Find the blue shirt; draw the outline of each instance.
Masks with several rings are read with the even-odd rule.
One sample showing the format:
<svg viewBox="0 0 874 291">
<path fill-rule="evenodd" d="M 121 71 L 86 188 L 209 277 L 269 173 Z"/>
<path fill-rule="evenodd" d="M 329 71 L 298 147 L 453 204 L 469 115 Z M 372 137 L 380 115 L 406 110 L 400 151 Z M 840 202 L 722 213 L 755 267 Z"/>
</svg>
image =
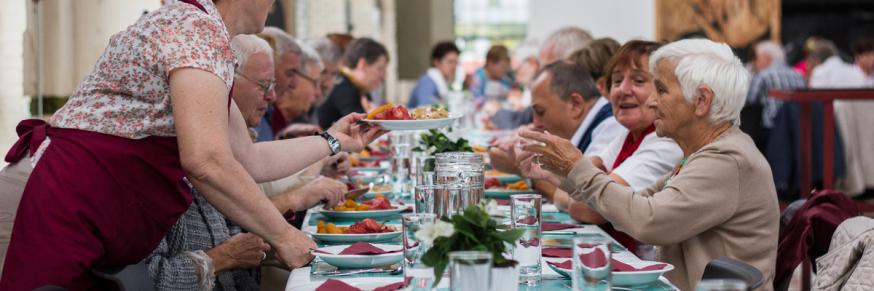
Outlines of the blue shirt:
<svg viewBox="0 0 874 291">
<path fill-rule="evenodd" d="M 409 108 L 414 108 L 425 105 L 429 105 L 437 103 L 442 103 L 443 101 L 439 94 L 439 90 L 436 83 L 426 73 L 419 77 L 413 90 L 409 98 L 407 106 Z"/>
</svg>

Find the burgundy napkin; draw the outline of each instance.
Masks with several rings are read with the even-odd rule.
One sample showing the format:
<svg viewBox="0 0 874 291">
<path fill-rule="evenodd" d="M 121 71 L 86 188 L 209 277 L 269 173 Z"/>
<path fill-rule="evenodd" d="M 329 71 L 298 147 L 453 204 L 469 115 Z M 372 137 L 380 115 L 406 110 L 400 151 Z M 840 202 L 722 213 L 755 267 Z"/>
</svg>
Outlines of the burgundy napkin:
<svg viewBox="0 0 874 291">
<path fill-rule="evenodd" d="M 543 248 L 542 251 L 542 256 L 546 257 L 563 258 L 568 258 L 572 257 L 573 252 L 571 248 Z"/>
<path fill-rule="evenodd" d="M 510 205 L 511 203 L 511 201 L 507 199 L 495 199 L 497 205 L 501 205 L 503 206 Z"/>
<path fill-rule="evenodd" d="M 639 268 L 629 265 L 617 260 L 613 259 L 612 262 L 612 270 L 618 272 L 625 272 L 648 271 L 661 270 L 668 265 L 663 263 L 652 264 Z"/>
<path fill-rule="evenodd" d="M 382 254 L 399 252 L 402 250 L 390 251 L 386 251 L 370 244 L 365 242 L 356 242 L 340 252 L 335 255 L 380 255 Z M 315 250 L 312 252 L 328 254 L 332 254 L 327 252 L 319 250 Z"/>
<path fill-rule="evenodd" d="M 585 226 L 581 225 L 578 225 L 561 223 L 549 222 L 542 222 L 541 227 L 542 227 L 542 231 L 551 231 L 567 229 L 576 228 L 581 228 Z"/>
<path fill-rule="evenodd" d="M 581 263 L 586 266 L 590 268 L 598 268 L 603 267 L 607 265 L 607 259 L 606 255 L 603 250 L 599 249 L 595 249 L 591 252 L 586 254 L 580 254 L 579 257 Z"/>
<path fill-rule="evenodd" d="M 339 280 L 332 279 L 328 279 L 315 290 L 318 291 L 361 291 L 361 289 L 355 287 L 347 284 Z M 402 289 L 405 285 L 404 282 L 398 282 L 394 283 L 374 289 L 374 291 L 393 291 Z"/>
<path fill-rule="evenodd" d="M 615 259 L 611 259 L 612 267 L 612 271 L 617 272 L 630 272 L 647 271 L 662 270 L 668 265 L 664 263 L 658 263 L 646 266 L 639 268 L 629 265 Z M 559 268 L 569 270 L 573 269 L 573 265 L 571 260 L 567 260 L 562 262 L 547 262 L 550 264 Z"/>
<path fill-rule="evenodd" d="M 339 280 L 331 279 L 325 280 L 325 282 L 315 289 L 315 291 L 361 291 L 360 289 L 347 284 Z"/>
<path fill-rule="evenodd" d="M 528 216 L 517 220 L 517 223 L 524 224 L 529 224 L 527 225 L 533 224 L 537 222 L 537 218 L 536 218 L 532 216 Z"/>
</svg>

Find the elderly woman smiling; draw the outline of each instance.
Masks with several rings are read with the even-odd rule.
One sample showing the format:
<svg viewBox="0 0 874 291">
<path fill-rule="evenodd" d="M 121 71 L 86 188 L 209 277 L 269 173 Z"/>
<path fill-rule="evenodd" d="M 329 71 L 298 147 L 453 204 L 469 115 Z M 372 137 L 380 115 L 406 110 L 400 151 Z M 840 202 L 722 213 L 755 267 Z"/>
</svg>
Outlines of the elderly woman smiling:
<svg viewBox="0 0 874 291">
<path fill-rule="evenodd" d="M 672 173 L 660 178 L 647 188 L 637 191 L 618 183 L 594 166 L 568 141 L 551 135 L 529 131 L 521 133 L 522 137 L 542 142 L 523 147 L 537 155 L 529 158 L 522 164 L 540 177 L 556 183 L 574 199 L 586 202 L 619 229 L 642 242 L 661 246 L 661 259 L 677 267 L 666 276 L 682 290 L 692 290 L 699 280 L 708 262 L 721 256 L 731 257 L 748 263 L 762 271 L 766 279 L 763 289 L 771 290 L 776 256 L 779 212 L 770 168 L 748 135 L 738 130 L 739 116 L 749 83 L 749 74 L 727 45 L 700 39 L 677 41 L 661 48 L 650 57 L 649 63 L 658 93 L 645 104 L 656 111 L 655 127 L 657 135 L 674 139 L 682 150 L 684 158 Z"/>
</svg>

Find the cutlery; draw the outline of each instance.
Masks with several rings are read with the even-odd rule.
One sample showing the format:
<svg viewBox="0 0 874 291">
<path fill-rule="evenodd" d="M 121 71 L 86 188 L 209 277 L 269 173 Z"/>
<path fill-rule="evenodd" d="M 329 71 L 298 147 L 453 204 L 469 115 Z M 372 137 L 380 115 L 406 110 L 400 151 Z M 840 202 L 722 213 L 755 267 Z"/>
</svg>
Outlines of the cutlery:
<svg viewBox="0 0 874 291">
<path fill-rule="evenodd" d="M 319 271 L 311 273 L 311 275 L 322 276 L 346 276 L 359 274 L 376 273 L 380 273 L 397 274 L 401 272 L 402 268 L 400 264 L 394 264 L 387 266 L 383 267 L 363 269 L 343 270 L 323 271 Z"/>
</svg>

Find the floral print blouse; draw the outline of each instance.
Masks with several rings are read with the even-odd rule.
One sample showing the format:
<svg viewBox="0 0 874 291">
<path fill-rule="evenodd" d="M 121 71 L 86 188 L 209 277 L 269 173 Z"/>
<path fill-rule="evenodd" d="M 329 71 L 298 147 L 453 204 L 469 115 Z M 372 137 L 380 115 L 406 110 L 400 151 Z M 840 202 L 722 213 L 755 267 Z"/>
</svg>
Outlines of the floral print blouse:
<svg viewBox="0 0 874 291">
<path fill-rule="evenodd" d="M 81 83 L 65 105 L 53 115 L 49 122 L 52 126 L 93 131 L 133 139 L 138 139 L 150 136 L 176 136 L 172 112 L 169 79 L 171 71 L 181 68 L 194 68 L 213 73 L 224 81 L 228 88 L 232 86 L 235 60 L 230 47 L 229 34 L 212 0 L 196 0 L 206 9 L 207 14 L 190 4 L 178 2 L 167 5 L 142 17 L 127 29 L 112 36 L 107 47 L 88 76 Z M 214 98 L 227 98 L 226 94 Z"/>
</svg>

